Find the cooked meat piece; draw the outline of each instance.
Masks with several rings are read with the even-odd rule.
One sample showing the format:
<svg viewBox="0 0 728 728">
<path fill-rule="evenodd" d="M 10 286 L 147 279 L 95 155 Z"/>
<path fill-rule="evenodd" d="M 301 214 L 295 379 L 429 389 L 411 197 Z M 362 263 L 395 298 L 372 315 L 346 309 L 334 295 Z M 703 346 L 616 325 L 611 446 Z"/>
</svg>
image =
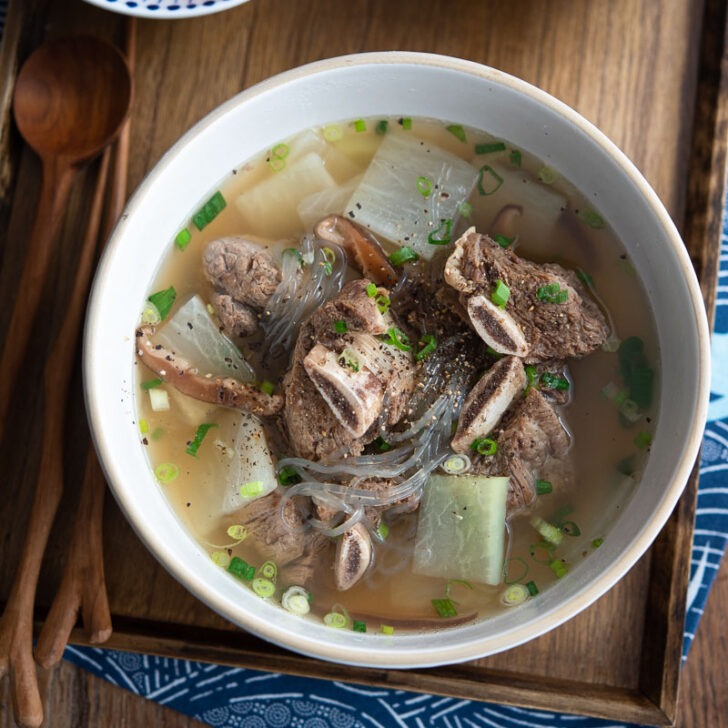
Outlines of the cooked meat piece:
<svg viewBox="0 0 728 728">
<path fill-rule="evenodd" d="M 311 580 L 316 572 L 321 572 L 321 564 L 326 562 L 331 557 L 326 553 L 330 548 L 332 540 L 316 531 L 311 531 L 306 534 L 304 553 L 298 558 L 284 566 L 281 571 L 281 580 L 290 585 L 306 586 Z"/>
<path fill-rule="evenodd" d="M 280 270 L 266 247 L 243 237 L 226 237 L 210 241 L 203 255 L 204 270 L 208 279 L 215 287 L 218 295 L 212 299 L 212 303 L 226 332 L 230 334 L 249 335 L 257 328 L 258 316 L 276 289 L 281 279 Z"/>
<path fill-rule="evenodd" d="M 365 526 L 361 523 L 357 523 L 348 531 L 342 534 L 338 541 L 334 566 L 334 577 L 337 588 L 341 591 L 347 590 L 356 584 L 362 577 L 372 562 L 373 550 L 370 536 Z"/>
<path fill-rule="evenodd" d="M 484 374 L 472 390 L 468 393 L 459 416 L 457 429 L 451 443 L 454 452 L 467 453 L 473 441 L 477 438 L 487 437 L 509 407 L 514 399 L 520 396 L 526 387 L 527 381 L 522 363 L 518 358 L 510 356 L 499 360 Z"/>
<path fill-rule="evenodd" d="M 364 276 L 377 284 L 389 287 L 394 286 L 398 280 L 398 276 L 382 247 L 369 231 L 339 215 L 332 215 L 321 220 L 315 227 L 315 232 L 318 237 L 324 240 L 338 245 L 345 249 L 351 257 L 351 262 Z"/>
<path fill-rule="evenodd" d="M 539 391 L 531 388 L 522 399 L 518 400 L 504 416 L 500 424 L 490 435 L 497 443 L 497 453 L 491 457 L 479 456 L 473 459 L 473 472 L 495 476 L 510 476 L 508 500 L 508 512 L 512 513 L 532 504 L 536 496 L 535 485 L 536 479 L 553 468 L 554 461 L 564 461 L 570 445 L 570 440 L 555 411 Z"/>
<path fill-rule="evenodd" d="M 185 394 L 202 401 L 251 413 L 260 416 L 271 416 L 283 410 L 283 397 L 278 394 L 267 394 L 254 385 L 241 382 L 233 378 L 211 377 L 200 375 L 187 360 L 166 349 L 159 344 L 154 344 L 150 338 L 154 332 L 153 327 L 141 327 L 136 331 L 137 343 L 137 353 L 142 362 L 166 382 Z"/>
<path fill-rule="evenodd" d="M 550 404 L 561 406 L 568 404 L 571 398 L 571 377 L 566 363 L 561 361 L 554 361 L 551 360 L 529 365 L 534 367 L 538 382 L 537 388 Z"/>
<path fill-rule="evenodd" d="M 503 248 L 487 236 L 479 234 L 472 227 L 456 243 L 455 250 L 449 258 L 445 268 L 445 281 L 460 293 L 460 302 L 466 307 L 474 328 L 485 341 L 497 351 L 522 356 L 527 363 L 584 356 L 601 345 L 609 334 L 608 322 L 575 274 L 555 264 L 540 265 L 518 257 L 512 250 Z M 510 288 L 510 297 L 504 310 L 490 300 L 498 280 Z"/>
<path fill-rule="evenodd" d="M 414 384 L 414 366 L 409 355 L 397 360 L 398 367 L 385 365 L 397 355 L 387 350 L 393 348 L 377 339 L 376 335 L 385 333 L 391 325 L 378 309 L 376 298 L 367 294 L 368 279 L 358 279 L 347 284 L 337 296 L 317 310 L 301 328 L 292 356 L 292 365 L 283 382 L 286 399 L 285 419 L 291 444 L 297 455 L 317 460 L 336 450 L 342 449 L 354 455 L 360 454 L 366 444 L 377 437 L 377 424 L 381 413 L 385 414 L 388 422 L 396 421 Z M 366 374 L 362 379 L 352 378 L 345 370 L 335 379 L 332 373 L 334 365 L 352 372 L 357 367 Z M 358 412 L 351 408 L 357 397 L 366 401 Z M 373 422 L 361 436 L 351 432 L 360 432 L 365 421 Z M 367 396 L 353 390 L 362 383 Z M 377 388 L 368 374 L 380 382 Z M 334 325 L 344 321 L 345 327 Z M 378 289 L 384 296 L 386 289 Z"/>
</svg>

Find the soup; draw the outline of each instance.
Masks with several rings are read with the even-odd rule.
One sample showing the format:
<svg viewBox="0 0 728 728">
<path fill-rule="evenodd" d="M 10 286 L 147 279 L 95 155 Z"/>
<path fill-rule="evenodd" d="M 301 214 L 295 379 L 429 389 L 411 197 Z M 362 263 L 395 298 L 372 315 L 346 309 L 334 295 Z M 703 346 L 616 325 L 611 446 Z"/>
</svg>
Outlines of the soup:
<svg viewBox="0 0 728 728">
<path fill-rule="evenodd" d="M 139 359 L 137 390 L 140 432 L 155 475 L 181 519 L 211 556 L 210 568 L 224 568 L 245 587 L 291 611 L 334 627 L 390 632 L 447 627 L 517 607 L 567 575 L 600 546 L 643 470 L 654 426 L 653 396 L 657 342 L 647 299 L 623 248 L 597 210 L 552 168 L 509 143 L 476 130 L 429 119 L 362 119 L 306 130 L 241 165 L 180 227 L 143 310 L 137 335 Z"/>
</svg>

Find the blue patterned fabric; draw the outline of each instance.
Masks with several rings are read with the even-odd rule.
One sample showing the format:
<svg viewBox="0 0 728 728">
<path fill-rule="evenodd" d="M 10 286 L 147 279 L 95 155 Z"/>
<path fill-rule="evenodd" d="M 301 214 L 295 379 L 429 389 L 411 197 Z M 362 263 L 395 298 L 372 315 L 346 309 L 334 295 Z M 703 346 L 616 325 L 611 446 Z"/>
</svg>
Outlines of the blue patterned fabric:
<svg viewBox="0 0 728 728">
<path fill-rule="evenodd" d="M 484 728 L 515 728 L 547 726 L 557 728 L 630 728 L 627 724 L 543 712 L 402 691 L 360 687 L 341 683 L 92 648 L 68 647 L 65 656 L 69 661 L 137 694 L 169 706 L 210 725 L 223 728 L 364 728 L 396 726 L 403 728 Z M 728 542 L 728 367 L 724 366 L 728 358 L 728 222 L 724 221 L 721 249 L 721 266 L 713 348 L 713 374 L 710 410 L 703 445 L 697 515 L 687 602 L 688 608 L 682 656 L 686 659 L 701 613 Z"/>
</svg>

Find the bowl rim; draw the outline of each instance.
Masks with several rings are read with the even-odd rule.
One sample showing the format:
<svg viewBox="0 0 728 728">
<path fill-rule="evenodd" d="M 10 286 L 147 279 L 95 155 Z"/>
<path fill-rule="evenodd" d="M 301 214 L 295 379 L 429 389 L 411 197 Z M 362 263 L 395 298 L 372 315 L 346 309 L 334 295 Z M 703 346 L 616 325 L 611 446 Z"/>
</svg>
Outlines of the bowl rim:
<svg viewBox="0 0 728 728">
<path fill-rule="evenodd" d="M 405 648 L 405 642 L 373 653 L 371 645 L 348 644 L 346 653 L 336 652 L 303 631 L 280 634 L 277 628 L 252 615 L 244 628 L 279 646 L 307 655 L 354 666 L 397 668 L 426 667 L 465 661 L 515 647 L 560 625 L 589 606 L 619 581 L 651 545 L 671 514 L 688 480 L 700 447 L 709 398 L 710 364 L 709 330 L 702 295 L 686 248 L 676 228 L 656 193 L 631 161 L 606 135 L 569 106 L 529 83 L 496 69 L 464 59 L 427 53 L 387 51 L 346 55 L 314 62 L 280 73 L 241 92 L 219 106 L 198 122 L 169 149 L 149 172 L 129 202 L 122 219 L 131 215 L 148 188 L 152 186 L 179 151 L 192 139 L 241 104 L 297 79 L 316 75 L 347 66 L 400 65 L 430 66 L 472 75 L 522 94 L 543 105 L 575 126 L 614 161 L 639 191 L 657 220 L 680 266 L 690 299 L 699 349 L 695 408 L 690 431 L 683 445 L 683 454 L 670 485 L 649 520 L 640 528 L 619 558 L 572 596 L 548 612 L 547 622 L 530 620 L 525 626 L 450 649 Z M 104 263 L 117 238 L 120 224 L 115 229 L 94 281 L 84 337 L 84 389 L 92 436 L 114 496 L 137 534 L 157 560 L 183 585 L 211 608 L 230 620 L 229 603 L 198 575 L 189 572 L 164 542 L 136 516 L 138 507 L 116 483 L 123 482 L 123 473 L 110 471 L 112 443 L 101 429 L 102 412 L 98 394 L 88 386 L 95 340 L 100 334 L 102 323 L 95 314 L 95 302 L 110 271 Z"/>
</svg>

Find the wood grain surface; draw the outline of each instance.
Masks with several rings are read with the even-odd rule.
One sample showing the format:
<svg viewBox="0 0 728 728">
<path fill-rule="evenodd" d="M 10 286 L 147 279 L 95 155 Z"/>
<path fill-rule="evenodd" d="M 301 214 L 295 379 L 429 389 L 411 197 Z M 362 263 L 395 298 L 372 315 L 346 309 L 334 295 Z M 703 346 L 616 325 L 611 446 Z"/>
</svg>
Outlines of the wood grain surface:
<svg viewBox="0 0 728 728">
<path fill-rule="evenodd" d="M 716 243 L 708 245 L 720 215 L 724 187 L 725 115 L 720 88 L 726 4 L 719 0 L 467 0 L 256 0 L 224 13 L 187 21 L 141 21 L 138 26 L 136 102 L 132 120 L 129 184 L 132 189 L 183 131 L 231 95 L 277 72 L 312 60 L 360 51 L 401 49 L 446 53 L 493 65 L 546 89 L 598 125 L 633 160 L 658 193 L 687 240 L 709 300 L 715 287 Z M 695 482 L 653 557 L 649 553 L 600 601 L 558 630 L 510 652 L 457 667 L 396 673 L 338 668 L 291 655 L 232 628 L 174 582 L 148 554 L 110 498 L 106 503 L 104 548 L 117 645 L 290 671 L 431 691 L 646 722 L 668 723 L 674 720 L 684 602 Z M 12 426 L 0 446 L 0 468 L 5 505 L 0 512 L 0 601 L 7 595 L 19 553 L 37 466 L 35 448 L 42 428 L 39 380 L 48 343 L 60 322 L 78 252 L 79 223 L 87 213 L 96 170 L 93 166 L 74 186 L 65 223 L 53 252 L 53 271 L 34 326 L 33 349 L 26 358 L 24 382 L 14 393 Z M 48 726 L 195 725 L 65 665 L 47 677 Z M 0 333 L 4 332 L 37 196 L 40 167 L 32 153 L 13 142 L 12 128 L 2 127 L 0 139 L 11 139 L 8 162 L 2 171 L 10 193 L 0 200 Z M 728 601 L 728 585 L 722 573 L 683 676 L 681 726 L 720 726 L 728 714 L 724 674 L 716 665 L 728 655 L 719 638 L 719 611 Z M 21 16 L 17 46 L 24 53 L 45 38 L 83 30 L 121 43 L 123 24 L 118 17 L 74 0 L 18 0 L 10 8 Z M 42 572 L 38 601 L 41 618 L 57 589 L 78 490 L 67 489 Z M 68 419 L 65 464 L 68 483 L 79 483 L 87 437 L 78 373 Z M 5 699 L 0 699 L 0 726 L 12 726 Z M 708 180 L 707 188 L 693 182 L 696 172 Z M 716 42 L 706 51 L 704 28 Z"/>
</svg>

